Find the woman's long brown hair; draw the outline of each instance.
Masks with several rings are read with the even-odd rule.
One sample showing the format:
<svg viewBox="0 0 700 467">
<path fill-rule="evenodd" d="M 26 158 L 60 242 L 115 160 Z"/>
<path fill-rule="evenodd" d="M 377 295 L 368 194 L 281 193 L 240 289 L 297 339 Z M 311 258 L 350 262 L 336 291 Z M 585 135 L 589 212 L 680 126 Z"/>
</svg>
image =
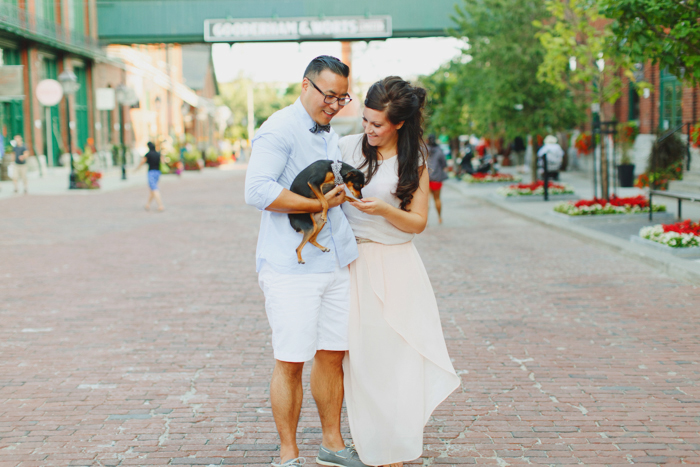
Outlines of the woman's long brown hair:
<svg viewBox="0 0 700 467">
<path fill-rule="evenodd" d="M 366 107 L 379 111 L 384 111 L 388 120 L 395 125 L 404 122 L 402 127 L 398 131 L 397 155 L 398 159 L 398 173 L 399 181 L 394 195 L 400 199 L 400 209 L 407 211 L 414 193 L 419 187 L 420 176 L 426 159 L 426 148 L 423 139 L 423 111 L 426 95 L 426 89 L 416 87 L 396 76 L 390 76 L 372 85 L 369 89 L 364 103 Z M 359 168 L 367 167 L 367 184 L 376 173 L 379 165 L 377 148 L 369 145 L 366 133 L 362 139 L 362 151 L 365 158 Z"/>
</svg>

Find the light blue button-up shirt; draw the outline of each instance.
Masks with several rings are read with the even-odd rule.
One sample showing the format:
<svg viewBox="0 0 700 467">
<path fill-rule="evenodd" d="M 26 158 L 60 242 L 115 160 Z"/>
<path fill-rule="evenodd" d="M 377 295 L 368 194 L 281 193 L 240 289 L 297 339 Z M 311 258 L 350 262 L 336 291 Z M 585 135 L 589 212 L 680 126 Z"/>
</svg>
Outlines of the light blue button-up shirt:
<svg viewBox="0 0 700 467">
<path fill-rule="evenodd" d="M 296 175 L 313 162 L 321 159 L 342 160 L 338 144 L 338 136 L 331 128 L 330 133 L 321 132 L 315 135 L 309 131 L 315 124 L 298 98 L 294 104 L 274 113 L 261 127 L 252 141 L 252 151 L 246 175 L 245 188 L 245 202 L 263 211 L 256 253 L 256 267 L 259 272 L 264 261 L 279 273 L 294 274 L 333 272 L 337 262 L 343 268 L 357 258 L 358 252 L 356 242 L 349 224 L 340 206 L 328 210 L 328 222 L 317 237 L 317 243 L 332 250 L 326 253 L 307 242 L 301 253 L 306 264 L 298 264 L 296 250 L 303 237 L 292 228 L 287 214 L 273 212 L 265 210 L 280 194 L 284 188 L 289 189 Z"/>
</svg>

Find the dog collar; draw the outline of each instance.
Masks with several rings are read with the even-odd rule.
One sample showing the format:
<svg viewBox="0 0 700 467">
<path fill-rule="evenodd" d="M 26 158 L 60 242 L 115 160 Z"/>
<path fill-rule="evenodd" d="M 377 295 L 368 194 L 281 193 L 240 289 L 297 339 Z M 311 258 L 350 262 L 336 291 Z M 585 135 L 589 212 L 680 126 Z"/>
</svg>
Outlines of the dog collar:
<svg viewBox="0 0 700 467">
<path fill-rule="evenodd" d="M 341 173 L 342 163 L 341 161 L 336 161 L 331 164 L 331 168 L 334 175 L 335 179 L 334 181 L 336 186 L 340 185 L 344 183 Z"/>
</svg>

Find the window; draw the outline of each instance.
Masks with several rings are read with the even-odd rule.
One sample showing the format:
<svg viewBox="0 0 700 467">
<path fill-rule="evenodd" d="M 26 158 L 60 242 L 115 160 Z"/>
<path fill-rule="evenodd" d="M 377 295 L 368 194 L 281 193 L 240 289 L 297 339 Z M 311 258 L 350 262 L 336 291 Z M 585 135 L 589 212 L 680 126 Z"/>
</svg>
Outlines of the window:
<svg viewBox="0 0 700 467">
<path fill-rule="evenodd" d="M 660 74 L 660 122 L 659 120 L 660 129 L 665 130 L 677 127 L 682 123 L 682 85 L 675 76 L 670 74 L 664 70 Z"/>
<path fill-rule="evenodd" d="M 88 93 L 85 67 L 80 67 L 75 67 L 74 70 L 80 87 L 75 95 L 75 104 L 77 141 L 76 144 L 81 150 L 85 149 L 89 135 L 88 114 L 88 104 L 87 99 Z"/>
<path fill-rule="evenodd" d="M 85 26 L 84 22 L 85 18 L 85 0 L 68 0 L 69 13 L 70 29 L 73 31 L 74 35 L 81 36 L 85 36 Z"/>
<path fill-rule="evenodd" d="M 628 96 L 628 121 L 638 121 L 640 117 L 640 97 L 637 91 L 637 89 L 634 83 L 630 81 L 629 85 Z"/>
<path fill-rule="evenodd" d="M 18 134 L 24 137 L 24 125 L 22 100 L 9 100 L 11 101 L 0 102 L 1 111 L 0 120 L 1 130 L 6 140 L 13 137 Z M 0 49 L 0 65 L 21 65 L 21 59 L 19 51 L 14 49 Z"/>
</svg>

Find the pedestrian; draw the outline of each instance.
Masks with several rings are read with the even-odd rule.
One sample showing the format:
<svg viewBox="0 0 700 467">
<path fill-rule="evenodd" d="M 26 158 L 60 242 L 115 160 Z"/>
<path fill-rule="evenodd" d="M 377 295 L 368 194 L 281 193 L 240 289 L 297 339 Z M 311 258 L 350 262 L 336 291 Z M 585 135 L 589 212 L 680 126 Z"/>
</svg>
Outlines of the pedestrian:
<svg viewBox="0 0 700 467">
<path fill-rule="evenodd" d="M 14 164 L 14 175 L 13 179 L 14 187 L 14 192 L 18 194 L 19 181 L 22 181 L 24 188 L 24 194 L 28 194 L 27 175 L 27 161 L 29 157 L 29 153 L 27 148 L 24 144 L 22 136 L 18 135 L 15 135 L 14 140 L 15 144 L 13 149 L 15 157 Z"/>
<path fill-rule="evenodd" d="M 388 77 L 372 85 L 368 90 L 363 113 L 364 133 L 345 137 L 339 142 L 344 161 L 364 171 L 367 177 L 361 201 L 342 204 L 358 243 L 359 257 L 350 267 L 351 289 L 351 309 L 349 329 L 349 349 L 344 365 L 346 403 L 351 433 L 361 460 L 368 465 L 396 465 L 419 458 L 423 451 L 423 429 L 434 409 L 459 386 L 460 380 L 453 368 L 445 343 L 435 296 L 427 274 L 412 239 L 426 228 L 429 205 L 429 177 L 425 162 L 427 150 L 422 138 L 423 109 L 427 92 L 397 77 Z"/>
<path fill-rule="evenodd" d="M 429 174 L 429 188 L 433 197 L 438 216 L 439 223 L 442 224 L 441 208 L 442 209 L 440 196 L 443 183 L 448 177 L 445 171 L 447 164 L 445 155 L 441 148 L 437 145 L 435 135 L 431 134 L 428 138 L 428 159 L 427 163 Z"/>
<path fill-rule="evenodd" d="M 164 209 L 158 185 L 161 173 L 160 164 L 161 166 L 162 158 L 160 152 L 156 151 L 154 143 L 150 142 L 147 143 L 149 150 L 140 162 L 135 171 L 139 170 L 144 164 L 148 164 L 148 171 L 147 173 L 149 189 L 149 198 L 144 208 L 149 212 L 152 201 L 155 200 L 158 207 L 158 211 L 162 212 Z"/>
<path fill-rule="evenodd" d="M 543 158 L 546 158 L 547 166 L 547 172 L 546 177 L 550 180 L 559 181 L 559 172 L 563 161 L 564 151 L 558 143 L 558 137 L 551 135 L 547 135 L 544 140 L 544 145 L 537 151 L 539 172 L 541 177 L 545 178 Z"/>
<path fill-rule="evenodd" d="M 303 250 L 304 265 L 298 262 L 296 252 L 301 237 L 291 226 L 287 213 L 313 213 L 322 211 L 320 202 L 292 193 L 289 189 L 298 173 L 316 160 L 339 160 L 338 136 L 330 126 L 331 119 L 351 100 L 348 93 L 349 67 L 336 58 L 329 56 L 318 56 L 306 68 L 301 86 L 301 94 L 294 104 L 276 112 L 263 124 L 253 139 L 245 185 L 245 201 L 263 211 L 256 254 L 259 283 L 265 297 L 265 308 L 272 332 L 272 344 L 275 362 L 270 388 L 272 411 L 280 438 L 280 463 L 272 466 L 300 467 L 306 460 L 299 457 L 296 435 L 303 398 L 302 375 L 304 363 L 312 359 L 311 389 L 320 417 L 322 436 L 317 462 L 323 465 L 347 467 L 364 467 L 353 446 L 346 446 L 340 431 L 340 423 L 343 395 L 343 376 L 342 361 L 347 350 L 350 283 L 348 265 L 357 258 L 357 246 L 350 226 L 339 206 L 345 198 L 343 184 L 325 194 L 328 203 L 327 224 L 316 240 L 331 251 L 324 252 L 308 243 Z"/>
<path fill-rule="evenodd" d="M 513 163 L 516 167 L 519 172 L 524 172 L 525 166 L 525 158 L 526 146 L 524 140 L 522 136 L 519 135 L 515 137 L 511 146 L 513 155 Z"/>
<path fill-rule="evenodd" d="M 460 162 L 459 167 L 459 173 L 461 179 L 461 173 L 473 174 L 474 169 L 472 165 L 473 155 L 473 147 L 470 141 L 467 140 L 466 144 L 464 146 L 464 154 Z"/>
</svg>

